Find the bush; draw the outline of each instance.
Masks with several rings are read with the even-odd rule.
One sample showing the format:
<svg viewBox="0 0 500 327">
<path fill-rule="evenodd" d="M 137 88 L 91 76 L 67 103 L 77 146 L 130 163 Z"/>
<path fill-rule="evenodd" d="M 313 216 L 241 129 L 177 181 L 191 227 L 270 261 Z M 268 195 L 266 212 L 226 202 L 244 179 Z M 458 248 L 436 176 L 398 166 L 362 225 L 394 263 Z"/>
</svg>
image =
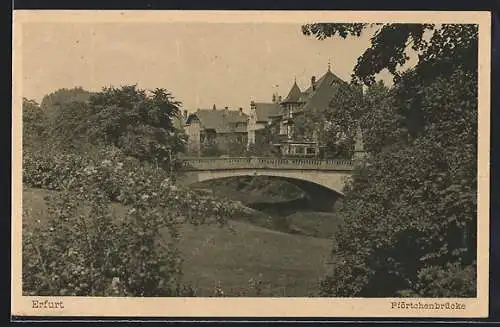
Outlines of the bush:
<svg viewBox="0 0 500 327">
<path fill-rule="evenodd" d="M 29 295 L 110 295 L 113 279 L 118 280 L 123 272 L 116 268 L 120 255 L 121 241 L 119 237 L 120 227 L 117 223 L 113 222 L 107 201 L 101 192 L 97 193 L 83 193 L 70 192 L 63 195 L 55 196 L 49 200 L 48 219 L 43 225 L 39 223 L 30 230 L 26 225 L 23 234 L 23 291 Z M 33 221 L 34 219 L 25 216 L 24 220 Z"/>
<path fill-rule="evenodd" d="M 468 265 L 464 266 L 458 263 L 449 263 L 445 267 L 435 266 L 427 267 L 420 270 L 418 274 L 418 282 L 417 287 L 419 296 L 424 297 L 476 297 L 476 270 L 474 265 Z"/>
<path fill-rule="evenodd" d="M 180 237 L 178 230 L 179 224 L 190 223 L 195 224 L 216 223 L 222 226 L 235 209 L 231 202 L 224 202 L 212 197 L 200 197 L 185 189 L 178 188 L 165 178 L 166 172 L 159 168 L 147 166 L 125 156 L 118 149 L 108 148 L 95 153 L 94 157 L 69 154 L 26 153 L 23 162 L 23 182 L 28 186 L 61 191 L 48 199 L 48 216 L 46 221 L 31 228 L 25 224 L 23 231 L 23 292 L 30 295 L 135 296 L 173 296 L 194 293 L 191 289 L 182 284 L 182 259 L 177 249 L 177 243 Z M 112 202 L 121 203 L 125 209 L 122 215 L 113 210 Z M 35 221 L 24 216 L 23 221 Z"/>
</svg>

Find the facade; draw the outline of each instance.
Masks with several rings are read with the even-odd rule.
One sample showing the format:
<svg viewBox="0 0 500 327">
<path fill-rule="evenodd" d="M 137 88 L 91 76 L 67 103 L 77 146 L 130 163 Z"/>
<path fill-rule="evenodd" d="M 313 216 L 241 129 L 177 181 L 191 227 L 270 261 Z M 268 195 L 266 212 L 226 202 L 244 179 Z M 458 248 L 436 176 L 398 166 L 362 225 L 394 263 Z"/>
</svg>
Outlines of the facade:
<svg viewBox="0 0 500 327">
<path fill-rule="evenodd" d="M 312 133 L 308 135 L 301 134 L 296 132 L 294 121 L 299 115 L 307 115 L 315 112 L 319 112 L 329 107 L 330 104 L 334 97 L 339 94 L 339 88 L 348 88 L 348 83 L 336 76 L 328 66 L 327 72 L 317 80 L 315 76 L 311 77 L 311 82 L 309 87 L 305 90 L 301 91 L 295 80 L 287 96 L 283 100 L 276 96 L 279 100 L 271 103 L 251 103 L 251 111 L 249 125 L 249 143 L 255 143 L 255 131 L 257 131 L 267 124 L 273 125 L 272 129 L 277 136 L 274 140 L 273 145 L 278 148 L 280 153 L 285 156 L 291 156 L 312 157 L 321 155 L 323 146 L 318 140 L 317 133 Z M 358 139 L 357 146 L 362 146 L 361 140 Z"/>
<path fill-rule="evenodd" d="M 250 113 L 247 130 L 248 132 L 248 147 L 252 144 L 258 143 L 259 131 L 262 131 L 266 126 L 270 125 L 274 122 L 279 121 L 281 116 L 281 108 L 280 103 L 281 99 L 275 95 L 273 98 L 273 102 L 268 103 L 251 101 L 250 106 Z"/>
<path fill-rule="evenodd" d="M 226 107 L 222 109 L 217 109 L 214 104 L 213 109 L 199 109 L 195 112 L 187 115 L 185 122 L 184 128 L 188 138 L 188 152 L 198 155 L 202 155 L 203 149 L 209 147 L 214 147 L 223 152 L 230 152 L 231 148 L 242 144 L 244 147 L 247 143 L 247 135 L 248 115 L 243 112 L 242 107 L 238 110 L 230 110 Z"/>
</svg>

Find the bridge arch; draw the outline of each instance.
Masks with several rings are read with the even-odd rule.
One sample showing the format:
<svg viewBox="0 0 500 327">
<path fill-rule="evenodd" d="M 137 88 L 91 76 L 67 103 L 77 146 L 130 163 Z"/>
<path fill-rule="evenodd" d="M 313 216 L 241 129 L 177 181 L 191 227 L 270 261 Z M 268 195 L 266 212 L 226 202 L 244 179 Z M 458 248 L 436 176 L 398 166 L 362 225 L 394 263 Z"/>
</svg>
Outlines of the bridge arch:
<svg viewBox="0 0 500 327">
<path fill-rule="evenodd" d="M 219 179 L 247 176 L 263 176 L 284 179 L 294 184 L 303 189 L 311 190 L 315 189 L 319 191 L 322 190 L 328 190 L 342 196 L 345 183 L 350 174 L 349 172 L 327 171 L 306 170 L 296 169 L 281 170 L 271 169 L 220 169 L 216 170 L 205 170 L 189 171 L 183 172 L 178 181 L 183 185 L 188 186 L 195 183 Z"/>
</svg>

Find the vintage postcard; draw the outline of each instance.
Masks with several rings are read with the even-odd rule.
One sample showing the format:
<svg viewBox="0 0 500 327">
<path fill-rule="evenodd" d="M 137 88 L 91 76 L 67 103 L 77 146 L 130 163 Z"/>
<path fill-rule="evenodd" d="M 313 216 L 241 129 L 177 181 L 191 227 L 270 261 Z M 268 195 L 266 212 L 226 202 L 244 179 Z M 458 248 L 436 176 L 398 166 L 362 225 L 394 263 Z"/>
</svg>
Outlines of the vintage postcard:
<svg viewBox="0 0 500 327">
<path fill-rule="evenodd" d="M 12 312 L 13 316 L 216 317 L 484 317 L 488 316 L 490 80 L 490 16 L 489 12 L 217 11 L 60 11 L 15 11 L 13 27 Z"/>
</svg>

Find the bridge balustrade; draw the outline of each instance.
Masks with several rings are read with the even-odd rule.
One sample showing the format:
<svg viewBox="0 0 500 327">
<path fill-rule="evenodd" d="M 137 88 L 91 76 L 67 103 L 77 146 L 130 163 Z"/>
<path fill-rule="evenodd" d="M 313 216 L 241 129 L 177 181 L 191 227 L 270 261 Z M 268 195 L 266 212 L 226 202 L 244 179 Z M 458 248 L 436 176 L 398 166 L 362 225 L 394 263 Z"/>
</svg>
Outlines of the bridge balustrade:
<svg viewBox="0 0 500 327">
<path fill-rule="evenodd" d="M 353 170 L 353 163 L 351 160 L 337 159 L 315 159 L 293 158 L 269 158 L 247 157 L 238 157 L 236 158 L 184 158 L 182 162 L 184 170 L 216 170 L 239 169 L 292 169 L 315 170 Z"/>
</svg>

